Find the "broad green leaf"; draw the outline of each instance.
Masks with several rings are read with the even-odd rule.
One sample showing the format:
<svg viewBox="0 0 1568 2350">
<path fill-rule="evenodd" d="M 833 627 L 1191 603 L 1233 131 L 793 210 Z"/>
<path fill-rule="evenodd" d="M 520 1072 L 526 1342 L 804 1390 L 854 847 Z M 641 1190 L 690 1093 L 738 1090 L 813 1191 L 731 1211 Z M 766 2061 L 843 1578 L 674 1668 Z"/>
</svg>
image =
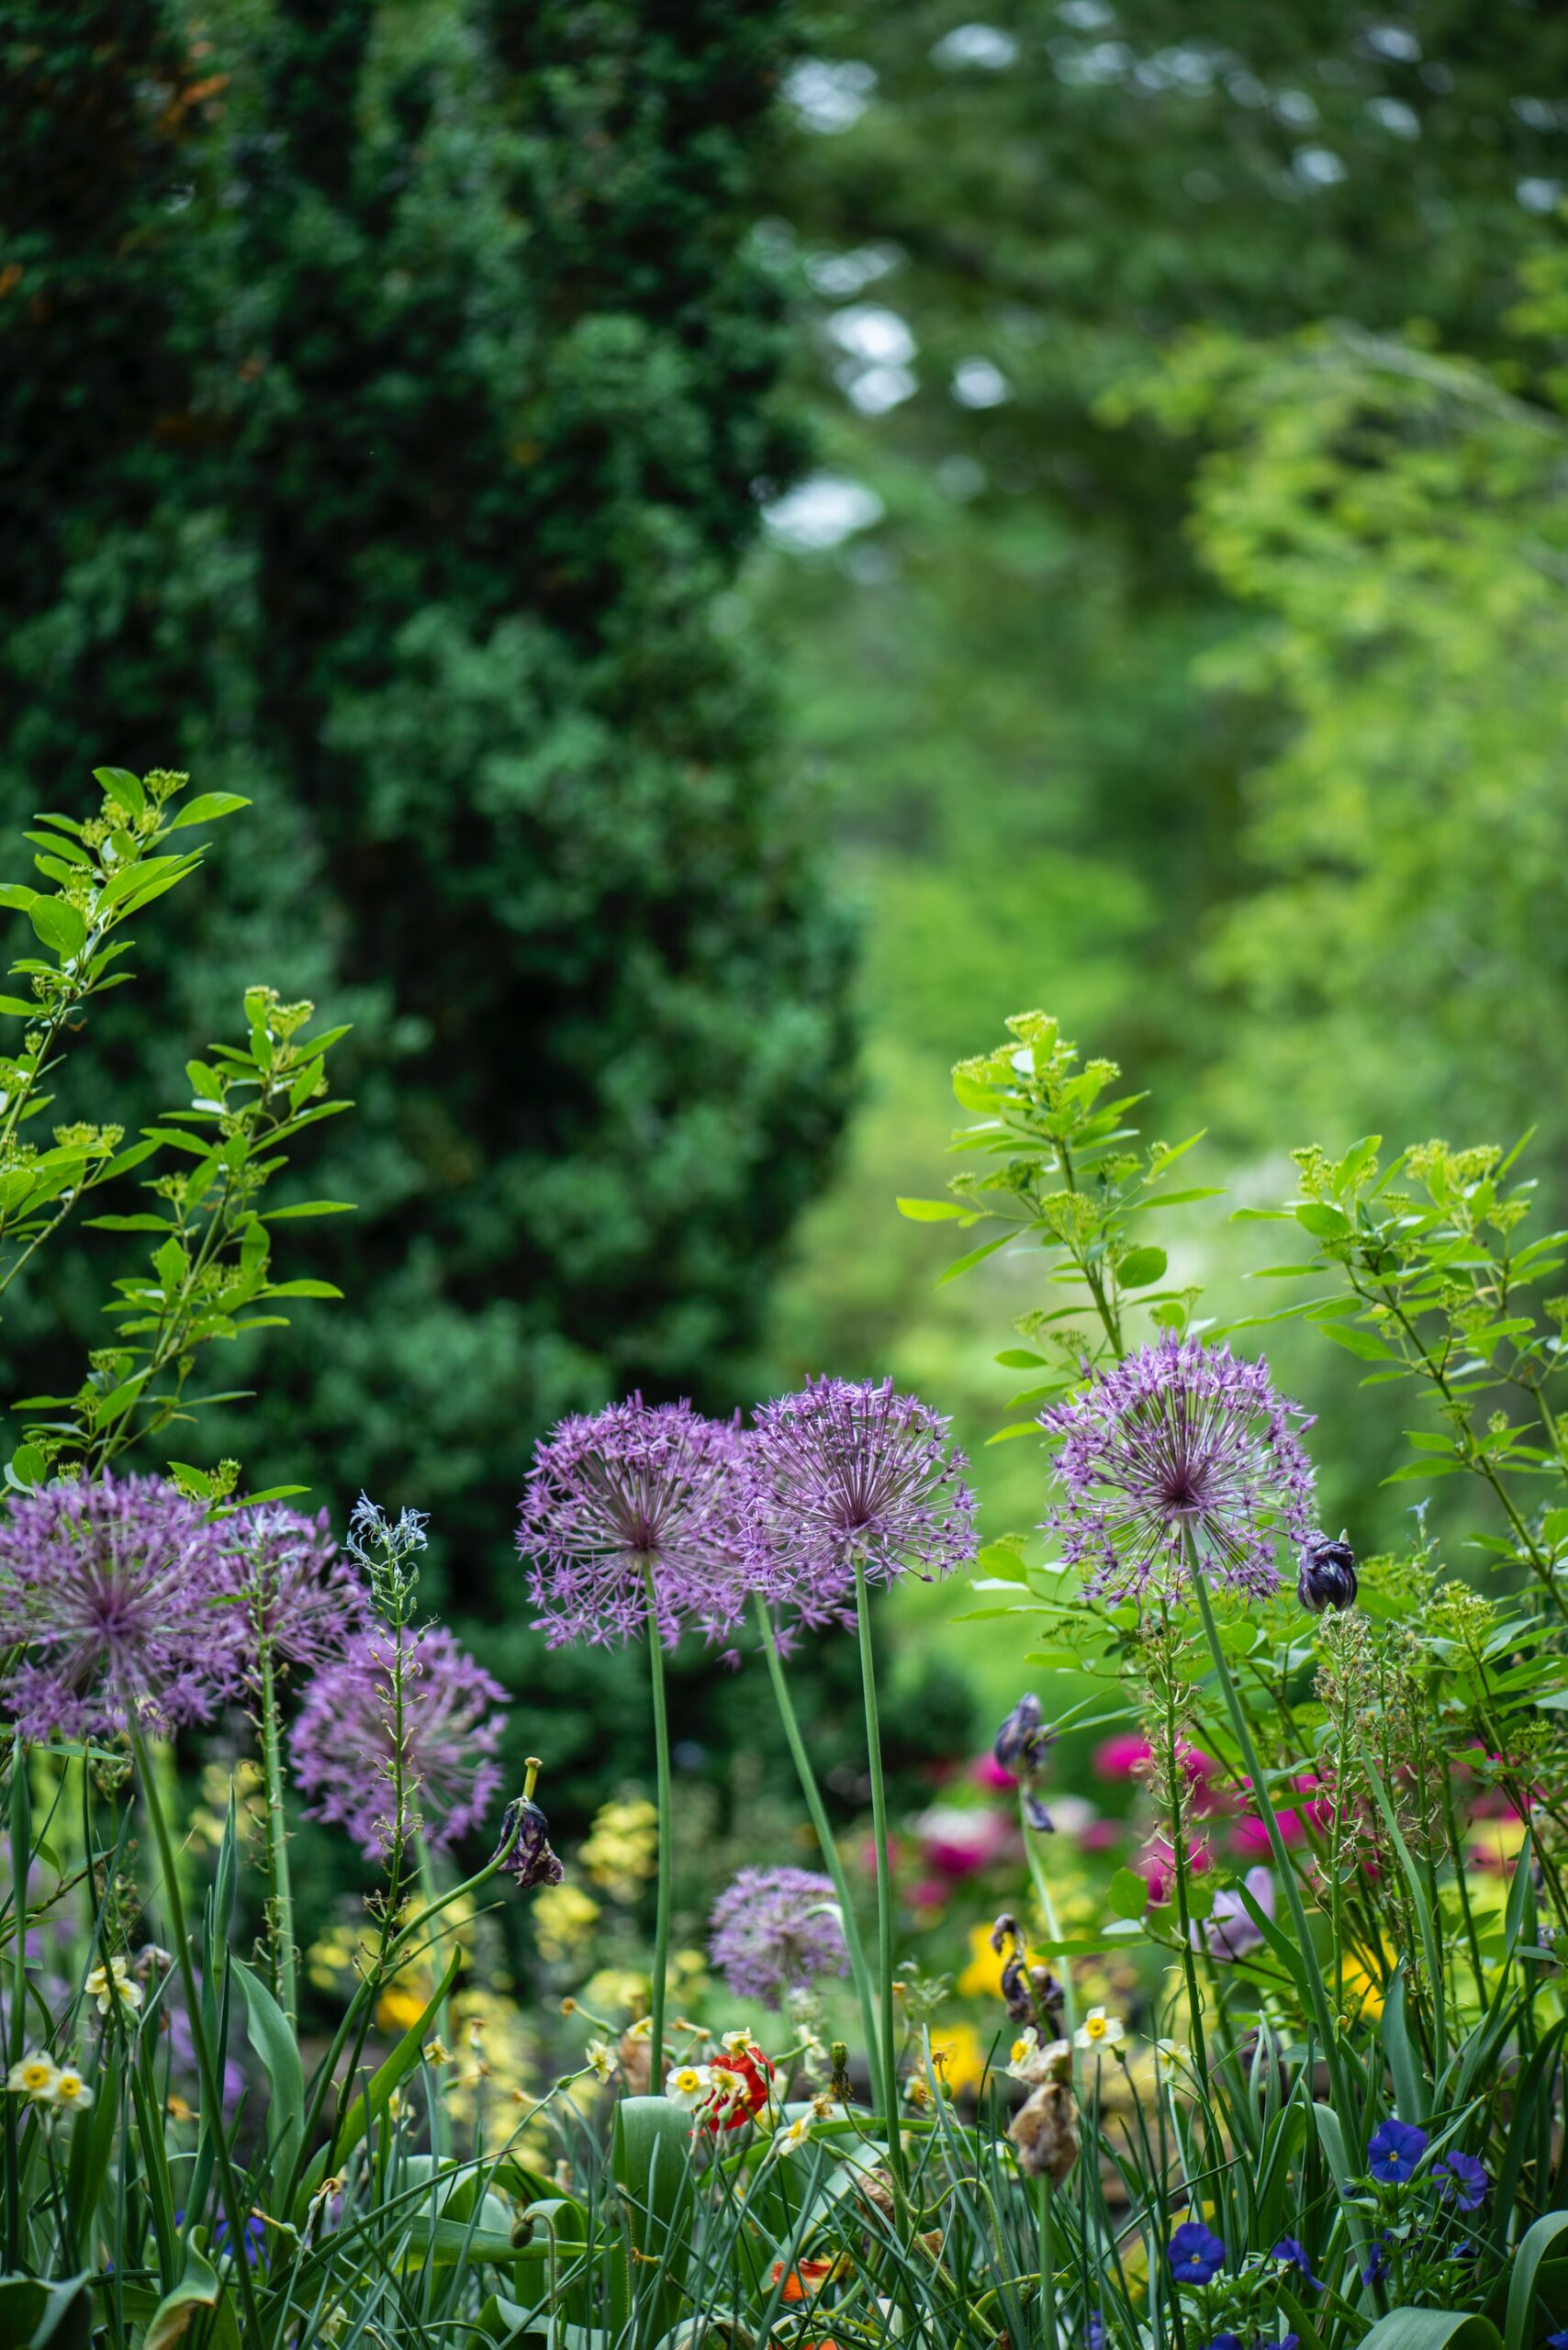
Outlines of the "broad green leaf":
<svg viewBox="0 0 1568 2350">
<path fill-rule="evenodd" d="M 207 2312 L 217 2312 L 212 2324 L 202 2324 L 199 2339 L 214 2350 L 239 2350 L 240 2337 L 231 2303 L 214 2268 L 194 2244 L 186 2244 L 185 2271 L 179 2284 L 159 2303 L 143 2337 L 142 2350 L 172 2350 L 185 2339 L 193 2325 Z"/>
<path fill-rule="evenodd" d="M 1148 1888 L 1146 1880 L 1134 1871 L 1124 1867 L 1114 1871 L 1107 1889 L 1107 1905 L 1113 1915 L 1126 1919 L 1135 1919 L 1142 1916 L 1148 1903 Z"/>
<path fill-rule="evenodd" d="M 106 767 L 94 769 L 95 778 L 107 795 L 134 817 L 145 812 L 146 796 L 140 781 L 132 772 L 120 767 Z"/>
<path fill-rule="evenodd" d="M 202 794 L 180 808 L 167 829 L 173 831 L 196 824 L 218 821 L 252 804 L 248 799 L 231 793 L 210 792 Z"/>
<path fill-rule="evenodd" d="M 1125 1290 L 1149 1286 L 1162 1278 L 1167 1269 L 1168 1258 L 1165 1250 L 1156 1246 L 1145 1246 L 1131 1250 L 1116 1269 L 1117 1281 Z"/>
<path fill-rule="evenodd" d="M 911 1221 L 932 1222 L 961 1218 L 973 1214 L 975 1211 L 959 1203 L 912 1198 L 899 1197 L 896 1202 L 899 1212 Z"/>
<path fill-rule="evenodd" d="M 78 955 L 86 940 L 86 924 L 80 912 L 67 901 L 59 897 L 36 898 L 28 910 L 35 931 L 42 942 L 67 958 Z"/>
<path fill-rule="evenodd" d="M 1505 2350 L 1529 2350 L 1535 2337 L 1535 2311 L 1539 2274 L 1544 2260 L 1568 2231 L 1568 2210 L 1544 2213 L 1526 2232 L 1516 2251 L 1510 2279 L 1505 2323 Z"/>
<path fill-rule="evenodd" d="M 1501 2350 L 1501 2338 L 1490 2320 L 1479 2314 L 1414 2309 L 1395 2311 L 1378 2320 L 1361 2338 L 1357 2350 Z"/>
</svg>

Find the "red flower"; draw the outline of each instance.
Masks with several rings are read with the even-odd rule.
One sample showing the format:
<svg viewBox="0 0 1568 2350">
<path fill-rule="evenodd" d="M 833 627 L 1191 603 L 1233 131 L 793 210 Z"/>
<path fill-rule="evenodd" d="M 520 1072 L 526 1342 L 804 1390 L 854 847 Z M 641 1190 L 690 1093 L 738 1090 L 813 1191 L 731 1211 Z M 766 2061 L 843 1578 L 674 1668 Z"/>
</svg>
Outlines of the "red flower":
<svg viewBox="0 0 1568 2350">
<path fill-rule="evenodd" d="M 695 2122 L 712 2133 L 737 2129 L 753 2121 L 767 2102 L 775 2068 L 759 2046 L 750 2041 L 725 2048 L 710 2067 L 712 2087 L 709 2098 L 696 2111 Z"/>
</svg>

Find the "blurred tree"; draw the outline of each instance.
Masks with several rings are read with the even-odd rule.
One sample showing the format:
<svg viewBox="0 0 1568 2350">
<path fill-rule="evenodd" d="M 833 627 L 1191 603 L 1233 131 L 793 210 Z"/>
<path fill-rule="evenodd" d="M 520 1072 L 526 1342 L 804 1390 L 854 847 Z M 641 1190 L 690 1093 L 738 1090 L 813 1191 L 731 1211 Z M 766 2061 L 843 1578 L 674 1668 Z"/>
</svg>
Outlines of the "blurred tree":
<svg viewBox="0 0 1568 2350">
<path fill-rule="evenodd" d="M 810 813 L 781 772 L 771 692 L 724 597 L 767 497 L 800 467 L 801 431 L 777 387 L 786 337 L 778 292 L 745 245 L 794 29 L 785 0 L 476 0 L 473 7 L 297 0 L 191 10 L 145 0 L 16 0 L 6 7 L 0 313 L 1 818 L 79 801 L 95 762 L 179 764 L 257 802 L 204 883 L 199 916 L 144 943 L 155 1002 L 96 1040 L 135 1115 L 179 1094 L 181 1067 L 244 980 L 265 975 L 348 1006 L 342 1084 L 360 1102 L 308 1167 L 308 1190 L 361 1203 L 320 1230 L 312 1269 L 342 1282 L 351 1306 L 316 1310 L 270 1354 L 263 1399 L 226 1437 L 257 1483 L 296 1474 L 337 1504 L 359 1488 L 429 1508 L 464 1599 L 510 1610 L 504 1662 L 521 1670 L 510 1532 L 533 1435 L 554 1416 L 634 1384 L 728 1408 L 743 1397 L 768 1280 L 799 1206 L 819 1182 L 847 1099 L 846 929 L 823 890 Z M 564 1722 L 551 1762 L 594 1743 L 617 1669 L 551 1676 Z M 6 1337 L 80 1354 L 82 1301 L 51 1292 Z"/>
</svg>

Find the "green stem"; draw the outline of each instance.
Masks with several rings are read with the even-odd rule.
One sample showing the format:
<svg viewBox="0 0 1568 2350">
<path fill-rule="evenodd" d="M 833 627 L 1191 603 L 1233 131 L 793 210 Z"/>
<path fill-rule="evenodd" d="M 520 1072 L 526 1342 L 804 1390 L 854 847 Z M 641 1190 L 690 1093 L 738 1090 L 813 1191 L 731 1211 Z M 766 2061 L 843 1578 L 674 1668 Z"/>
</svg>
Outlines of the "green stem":
<svg viewBox="0 0 1568 2350">
<path fill-rule="evenodd" d="M 651 1561 L 644 1561 L 648 1602 L 647 1632 L 656 1762 L 658 1832 L 655 1936 L 651 1994 L 651 2087 L 658 2095 L 664 2080 L 666 1995 L 670 1935 L 673 1863 L 673 1815 L 666 1697 L 663 1652 L 659 1633 L 657 1593 Z"/>
<path fill-rule="evenodd" d="M 857 1556 L 855 1562 L 856 1606 L 872 1806 L 878 1912 L 878 1982 L 880 2004 L 881 2061 L 890 2173 L 899 2194 L 903 2188 L 903 2154 L 897 2106 L 898 2087 L 897 2033 L 893 1995 L 893 1911 L 888 1840 L 888 1825 L 868 1598 L 863 1563 Z"/>
<path fill-rule="evenodd" d="M 297 2023 L 298 2003 L 293 1900 L 274 1663 L 270 1640 L 260 1642 L 262 1673 L 261 1721 L 265 1791 L 266 1835 L 270 1888 L 267 1919 L 274 1983 L 283 2012 L 291 2027 Z"/>
<path fill-rule="evenodd" d="M 1052 2188 L 1048 2175 L 1042 2173 L 1037 2179 L 1038 2210 L 1038 2252 L 1044 2322 L 1042 2336 L 1044 2350 L 1057 2350 L 1058 2342 L 1055 2300 L 1055 2256 L 1053 2238 Z"/>
<path fill-rule="evenodd" d="M 1285 1846 L 1248 1720 L 1224 1652 L 1197 1546 L 1187 1529 L 1186 1547 L 1193 1586 L 1204 1630 L 1245 1769 L 1266 1829 L 1271 1852 L 1286 1900 L 1302 1962 L 1315 2025 L 1324 2047 L 1335 2109 L 1347 2123 L 1352 2120 L 1352 2108 L 1345 2093 L 1338 2039 L 1329 2009 L 1295 1873 Z"/>
<path fill-rule="evenodd" d="M 804 1798 L 816 1832 L 822 1855 L 837 1895 L 851 1971 L 860 2009 L 873 2106 L 883 2114 L 890 2114 L 882 2072 L 879 2039 L 869 1970 L 847 1880 L 812 1763 L 800 1729 L 767 1605 L 760 1594 L 754 1595 L 754 1607 L 780 1719 Z"/>
<path fill-rule="evenodd" d="M 423 1919 L 431 1928 L 430 1964 L 437 1984 L 441 1983 L 446 1962 L 444 1936 L 432 1921 L 438 1911 L 440 1892 L 427 1840 L 421 1832 L 416 1839 L 416 1856 Z M 449 2151 L 446 2128 L 447 2114 L 437 2092 L 430 2098 L 430 2123 L 432 2153 L 442 2158 Z M 452 2031 L 449 2005 L 443 1998 L 437 2010 L 436 2031 L 442 2043 L 450 2045 Z"/>
<path fill-rule="evenodd" d="M 151 1758 L 142 1731 L 133 1726 L 130 1734 L 137 1768 L 162 1873 L 172 1939 L 182 1979 L 201 2085 L 204 2122 L 215 2149 L 219 2186 L 234 2254 L 231 2265 L 238 2283 L 247 2338 L 259 2350 L 266 2344 L 249 2261 L 246 2256 L 248 2211 L 241 2199 L 223 2121 L 221 2089 L 204 2020 L 173 1846 Z"/>
</svg>

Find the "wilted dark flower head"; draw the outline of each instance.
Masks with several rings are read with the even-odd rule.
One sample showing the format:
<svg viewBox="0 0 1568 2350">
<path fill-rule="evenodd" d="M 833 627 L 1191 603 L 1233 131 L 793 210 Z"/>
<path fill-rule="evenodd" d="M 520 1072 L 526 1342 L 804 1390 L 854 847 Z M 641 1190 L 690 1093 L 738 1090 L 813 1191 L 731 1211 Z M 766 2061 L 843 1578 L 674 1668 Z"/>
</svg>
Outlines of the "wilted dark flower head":
<svg viewBox="0 0 1568 2350">
<path fill-rule="evenodd" d="M 1039 1832 L 1050 1832 L 1053 1825 L 1048 1810 L 1036 1791 L 1036 1783 L 1046 1766 L 1056 1734 L 1044 1726 L 1039 1698 L 1033 1693 L 1025 1693 L 999 1729 L 992 1747 L 996 1764 L 1020 1781 L 1023 1805 L 1029 1825 Z"/>
<path fill-rule="evenodd" d="M 245 1643 L 247 1676 L 258 1674 L 257 1646 L 264 1638 L 279 1663 L 316 1668 L 341 1651 L 347 1637 L 366 1626 L 368 1610 L 364 1587 L 338 1553 L 325 1509 L 312 1518 L 278 1504 L 243 1507 L 222 1524 L 222 1579 L 249 1637 Z"/>
<path fill-rule="evenodd" d="M 714 1903 L 710 1919 L 710 1958 L 736 1998 L 755 1998 L 778 2009 L 786 1992 L 847 1971 L 847 1954 L 833 1884 L 827 1877 L 794 1868 L 742 1869 Z"/>
<path fill-rule="evenodd" d="M 1338 1540 L 1313 1530 L 1303 1540 L 1296 1593 L 1303 1607 L 1315 1615 L 1329 1610 L 1353 1607 L 1359 1592 L 1355 1556 L 1343 1531 Z"/>
<path fill-rule="evenodd" d="M 325 1666 L 308 1685 L 290 1737 L 296 1774 L 312 1816 L 343 1826 L 369 1856 L 385 1856 L 418 1830 L 438 1850 L 453 1842 L 485 1819 L 502 1779 L 496 1753 L 502 1731 L 505 1692 L 460 1646 L 444 1627 L 406 1627 L 400 1633 L 380 1621 L 351 1638 L 341 1659 Z M 400 1672 L 405 1789 L 402 1818 L 397 1819 L 394 1795 L 394 1722 Z"/>
<path fill-rule="evenodd" d="M 521 1889 L 561 1884 L 564 1876 L 563 1865 L 548 1841 L 548 1821 L 541 1807 L 529 1797 L 520 1797 L 506 1807 L 499 1841 L 491 1860 L 499 1859 L 501 1868 Z"/>
<path fill-rule="evenodd" d="M 1029 1962 L 1025 1937 L 1014 1915 L 1004 1912 L 997 1916 L 990 1935 L 991 1947 L 1002 1960 L 1000 1988 L 1009 2020 L 1022 2027 L 1033 2026 L 1051 2041 L 1059 2036 L 1063 2005 L 1062 1986 L 1045 1965 Z"/>
<path fill-rule="evenodd" d="M 963 1455 L 946 1450 L 947 1422 L 916 1398 L 895 1393 L 891 1382 L 854 1383 L 826 1376 L 762 1407 L 745 1453 L 750 1494 L 755 1582 L 815 1628 L 853 1615 L 857 1561 L 869 1581 L 890 1585 L 909 1572 L 929 1581 L 969 1563 L 974 1554 L 974 1497 L 962 1480 Z"/>
<path fill-rule="evenodd" d="M 27 1738 L 100 1736 L 133 1724 L 155 1732 L 209 1718 L 217 1705 L 238 1686 L 242 1627 L 234 1610 L 220 1606 L 219 1536 L 200 1507 L 161 1477 L 106 1475 L 100 1483 L 62 1484 L 11 1497 L 0 1520 L 0 1644 L 27 1651 L 0 1691 L 5 1712 Z"/>
<path fill-rule="evenodd" d="M 1238 1359 L 1226 1348 L 1170 1336 L 1095 1377 L 1083 1392 L 1040 1415 L 1041 1425 L 1058 1442 L 1055 1469 L 1065 1498 L 1046 1522 L 1069 1563 L 1085 1570 L 1088 1593 L 1119 1601 L 1156 1582 L 1169 1593 L 1186 1581 L 1185 1536 L 1193 1535 L 1216 1580 L 1257 1597 L 1276 1589 L 1275 1537 L 1282 1532 L 1301 1545 L 1310 1529 L 1312 1468 L 1291 1424 L 1310 1425 L 1310 1416 L 1276 1394 L 1264 1364 Z"/>
<path fill-rule="evenodd" d="M 745 1603 L 738 1428 L 704 1419 L 686 1402 L 651 1408 L 637 1395 L 589 1416 L 568 1417 L 539 1447 L 521 1509 L 517 1548 L 530 1566 L 528 1592 L 550 1647 L 578 1641 L 605 1644 L 641 1635 L 653 1616 L 660 1639 L 672 1646 L 689 1618 L 714 1636 L 737 1621 Z"/>
</svg>

